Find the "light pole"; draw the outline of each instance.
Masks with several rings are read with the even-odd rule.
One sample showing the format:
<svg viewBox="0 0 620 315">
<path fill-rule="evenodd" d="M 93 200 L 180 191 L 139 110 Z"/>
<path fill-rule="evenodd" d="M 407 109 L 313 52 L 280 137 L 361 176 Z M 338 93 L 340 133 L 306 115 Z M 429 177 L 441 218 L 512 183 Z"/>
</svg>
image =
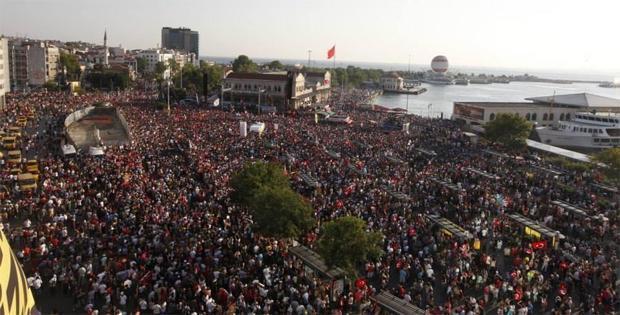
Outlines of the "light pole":
<svg viewBox="0 0 620 315">
<path fill-rule="evenodd" d="M 224 103 L 224 92 L 227 92 L 232 90 L 232 88 L 224 88 L 224 84 L 221 84 L 221 104 L 223 109 Z"/>
<path fill-rule="evenodd" d="M 168 79 L 167 82 L 167 108 L 168 114 L 169 116 L 171 112 L 170 103 L 170 79 Z"/>
<path fill-rule="evenodd" d="M 259 89 L 258 92 L 258 108 L 259 114 L 262 113 L 260 98 L 262 92 L 263 93 L 266 91 L 263 89 Z"/>
</svg>

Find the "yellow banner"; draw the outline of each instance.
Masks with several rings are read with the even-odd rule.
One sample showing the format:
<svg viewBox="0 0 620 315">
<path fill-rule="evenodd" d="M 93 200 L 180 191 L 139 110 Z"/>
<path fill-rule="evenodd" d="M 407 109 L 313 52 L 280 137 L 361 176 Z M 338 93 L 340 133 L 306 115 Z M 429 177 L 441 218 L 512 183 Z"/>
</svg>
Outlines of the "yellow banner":
<svg viewBox="0 0 620 315">
<path fill-rule="evenodd" d="M 39 314 L 35 307 L 35 301 L 29 287 L 25 276 L 20 264 L 11 249 L 7 239 L 2 231 L 0 231 L 0 314 L 13 315 L 26 315 Z"/>
</svg>

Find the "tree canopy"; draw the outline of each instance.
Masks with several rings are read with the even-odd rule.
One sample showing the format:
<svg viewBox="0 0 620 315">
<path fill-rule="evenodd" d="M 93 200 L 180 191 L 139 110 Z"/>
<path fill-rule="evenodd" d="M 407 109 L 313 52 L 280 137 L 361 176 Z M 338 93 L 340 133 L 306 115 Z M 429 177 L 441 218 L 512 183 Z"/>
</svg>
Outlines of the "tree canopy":
<svg viewBox="0 0 620 315">
<path fill-rule="evenodd" d="M 280 70 L 284 68 L 284 65 L 278 60 L 274 60 L 268 64 L 268 67 L 272 70 Z"/>
<path fill-rule="evenodd" d="M 219 89 L 224 72 L 223 68 L 219 65 L 209 65 L 205 63 L 201 63 L 201 68 L 202 72 L 207 74 L 208 78 L 208 82 L 207 87 L 210 92 L 216 91 Z"/>
<path fill-rule="evenodd" d="M 328 267 L 338 267 L 342 268 L 351 274 L 356 274 L 356 266 L 370 259 L 376 259 L 382 255 L 382 243 L 383 237 L 380 232 L 372 231 L 366 231 L 366 223 L 362 219 L 351 216 L 347 216 L 338 218 L 323 225 L 318 242 L 318 252 L 325 261 Z"/>
<path fill-rule="evenodd" d="M 256 72 L 257 68 L 257 66 L 248 56 L 244 55 L 239 55 L 233 62 L 233 71 L 236 72 Z"/>
<path fill-rule="evenodd" d="M 166 64 L 163 62 L 156 62 L 154 72 L 155 78 L 159 83 L 163 82 L 164 78 L 164 73 L 166 72 L 167 68 Z"/>
<path fill-rule="evenodd" d="M 510 149 L 521 149 L 525 147 L 525 141 L 528 137 L 530 132 L 531 126 L 524 118 L 514 114 L 498 114 L 496 118 L 485 125 L 485 137 L 491 141 L 499 143 Z"/>
<path fill-rule="evenodd" d="M 129 84 L 129 77 L 126 72 L 122 72 L 110 70 L 102 70 L 100 71 L 91 71 L 86 77 L 86 81 L 88 81 L 92 87 L 96 89 L 113 90 L 123 90 L 127 88 Z"/>
<path fill-rule="evenodd" d="M 253 205 L 249 207 L 256 224 L 257 231 L 262 234 L 268 236 L 290 238 L 295 238 L 308 231 L 314 224 L 313 211 L 310 205 L 297 193 L 287 187 L 278 187 L 262 186 L 255 196 Z"/>
<path fill-rule="evenodd" d="M 254 202 L 254 198 L 262 187 L 268 187 L 274 188 L 279 187 L 290 188 L 289 180 L 284 174 L 283 169 L 280 165 L 273 163 L 257 162 L 255 163 L 248 163 L 239 172 L 235 173 L 231 179 L 230 184 L 233 189 L 231 197 L 234 201 L 246 206 L 251 207 Z"/>
<path fill-rule="evenodd" d="M 620 148 L 615 147 L 603 150 L 594 155 L 594 161 L 605 164 L 608 167 L 604 167 L 604 172 L 607 177 L 611 182 L 620 183 Z"/>
<path fill-rule="evenodd" d="M 76 81 L 80 79 L 81 70 L 78 59 L 76 55 L 62 52 L 59 58 L 59 63 L 66 71 L 66 79 L 69 81 Z"/>
<path fill-rule="evenodd" d="M 146 58 L 142 57 L 137 57 L 136 59 L 137 69 L 136 69 L 138 73 L 143 74 L 145 73 L 147 65 L 147 61 Z"/>
</svg>

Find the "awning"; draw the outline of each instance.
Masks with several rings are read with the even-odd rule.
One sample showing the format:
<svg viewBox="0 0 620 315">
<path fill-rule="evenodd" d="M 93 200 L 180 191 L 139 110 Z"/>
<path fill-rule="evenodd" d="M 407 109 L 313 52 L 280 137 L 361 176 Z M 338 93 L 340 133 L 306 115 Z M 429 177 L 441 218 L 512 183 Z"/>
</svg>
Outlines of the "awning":
<svg viewBox="0 0 620 315">
<path fill-rule="evenodd" d="M 463 240 L 468 240 L 473 239 L 473 235 L 471 233 L 460 226 L 445 218 L 441 217 L 437 215 L 432 214 L 427 216 L 430 221 L 438 225 L 447 231 L 452 235 Z"/>
<path fill-rule="evenodd" d="M 325 263 L 319 254 L 306 247 L 302 245 L 297 246 L 289 248 L 289 252 L 293 255 L 299 258 L 307 265 L 311 268 L 319 273 L 323 276 L 333 279 L 339 278 L 344 276 L 344 271 L 339 268 L 330 269 Z"/>
<path fill-rule="evenodd" d="M 590 156 L 582 153 L 576 152 L 553 146 L 539 142 L 528 139 L 526 139 L 527 146 L 531 148 L 549 153 L 559 155 L 571 159 L 587 163 L 591 162 Z"/>
<path fill-rule="evenodd" d="M 383 291 L 375 295 L 370 297 L 370 299 L 380 305 L 384 309 L 397 314 L 402 315 L 424 315 L 425 311 L 406 301 L 395 296 L 387 292 Z"/>
<path fill-rule="evenodd" d="M 77 152 L 74 146 L 69 144 L 65 144 L 67 145 L 62 145 L 61 150 L 62 148 L 63 155 L 67 155 L 76 154 Z"/>
<path fill-rule="evenodd" d="M 104 155 L 104 151 L 103 147 L 89 147 L 89 154 L 93 156 L 99 156 Z"/>
<path fill-rule="evenodd" d="M 437 155 L 434 151 L 421 148 L 416 148 L 415 150 L 421 153 L 431 156 L 435 156 Z"/>
<path fill-rule="evenodd" d="M 435 177 L 429 177 L 430 180 L 445 187 L 455 191 L 459 191 L 461 190 L 457 185 L 447 182 Z"/>
<path fill-rule="evenodd" d="M 313 187 L 319 187 L 320 185 L 320 183 L 313 177 L 309 175 L 304 173 L 300 173 L 299 176 L 308 186 Z"/>
<path fill-rule="evenodd" d="M 410 201 L 411 199 L 412 198 L 408 195 L 404 193 L 393 190 L 388 187 L 384 187 L 383 189 L 392 197 L 400 201 Z"/>
<path fill-rule="evenodd" d="M 486 149 L 482 150 L 482 151 L 488 154 L 493 155 L 497 157 L 504 158 L 509 158 L 511 157 L 506 154 L 497 152 L 492 150 Z"/>
<path fill-rule="evenodd" d="M 466 167 L 468 168 L 464 168 L 467 170 L 478 175 L 485 177 L 489 179 L 499 179 L 499 176 L 494 175 L 485 171 L 484 171 L 469 167 Z"/>
<path fill-rule="evenodd" d="M 406 164 L 406 162 L 405 161 L 398 158 L 390 155 L 387 155 L 385 156 L 387 160 L 395 164 Z"/>
<path fill-rule="evenodd" d="M 558 231 L 553 230 L 530 219 L 519 214 L 514 213 L 512 214 L 507 214 L 507 216 L 516 222 L 524 226 L 534 230 L 542 234 L 543 235 L 551 238 L 556 237 L 563 238 L 563 235 Z"/>
</svg>

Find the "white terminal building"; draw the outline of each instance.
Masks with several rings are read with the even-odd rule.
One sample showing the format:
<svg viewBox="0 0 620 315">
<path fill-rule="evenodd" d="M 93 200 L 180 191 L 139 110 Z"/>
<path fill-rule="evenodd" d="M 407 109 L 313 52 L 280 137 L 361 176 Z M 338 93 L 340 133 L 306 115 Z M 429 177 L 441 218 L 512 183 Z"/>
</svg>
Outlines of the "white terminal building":
<svg viewBox="0 0 620 315">
<path fill-rule="evenodd" d="M 289 72 L 257 73 L 239 73 L 231 72 L 224 77 L 223 85 L 225 92 L 224 99 L 227 103 L 240 104 L 257 104 L 260 102 L 260 106 L 271 106 L 276 110 L 281 112 L 306 107 L 321 106 L 326 104 L 330 94 L 331 84 L 331 75 L 329 71 L 319 72 L 287 71 Z"/>
<path fill-rule="evenodd" d="M 620 113 L 620 100 L 602 96 L 586 93 L 579 93 L 577 94 L 572 94 L 526 98 L 524 102 L 454 102 L 453 109 L 452 119 L 471 126 L 475 129 L 482 126 L 488 122 L 493 120 L 500 114 L 515 114 L 540 127 L 551 126 L 557 125 L 561 121 L 569 121 L 575 117 L 575 113 L 580 112 L 615 113 Z"/>
</svg>

